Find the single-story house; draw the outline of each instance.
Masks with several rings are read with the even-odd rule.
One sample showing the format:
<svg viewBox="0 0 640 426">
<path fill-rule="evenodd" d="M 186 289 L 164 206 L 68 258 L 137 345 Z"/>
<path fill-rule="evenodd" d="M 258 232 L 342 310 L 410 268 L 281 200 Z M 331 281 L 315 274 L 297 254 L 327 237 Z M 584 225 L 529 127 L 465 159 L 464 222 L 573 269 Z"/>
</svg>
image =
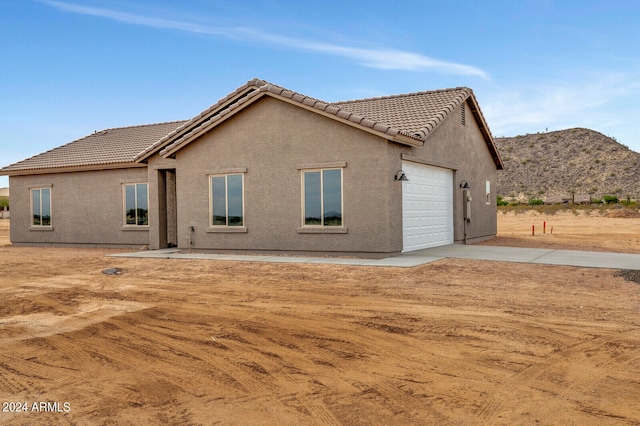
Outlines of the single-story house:
<svg viewBox="0 0 640 426">
<path fill-rule="evenodd" d="M 12 196 L 11 242 L 22 245 L 177 248 L 211 252 L 316 254 L 384 257 L 445 244 L 485 240 L 496 235 L 496 172 L 504 167 L 491 133 L 471 89 L 463 87 L 333 103 L 324 102 L 254 78 L 190 120 L 103 130 L 1 169 L 0 174 L 9 176 Z"/>
</svg>

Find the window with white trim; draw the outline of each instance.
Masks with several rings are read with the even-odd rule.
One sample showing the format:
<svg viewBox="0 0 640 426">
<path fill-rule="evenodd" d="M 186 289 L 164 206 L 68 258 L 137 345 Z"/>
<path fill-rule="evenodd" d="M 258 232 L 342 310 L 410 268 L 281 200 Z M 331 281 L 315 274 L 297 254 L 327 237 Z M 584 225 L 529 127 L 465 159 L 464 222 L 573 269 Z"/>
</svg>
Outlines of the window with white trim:
<svg viewBox="0 0 640 426">
<path fill-rule="evenodd" d="M 486 203 L 487 205 L 491 204 L 490 193 L 491 193 L 490 189 L 491 187 L 491 183 L 490 181 L 486 181 Z"/>
<path fill-rule="evenodd" d="M 302 172 L 303 213 L 302 218 L 303 226 L 343 226 L 342 209 L 342 168 L 334 169 L 306 170 Z"/>
<path fill-rule="evenodd" d="M 210 178 L 210 227 L 244 227 L 244 214 L 243 173 L 231 174 L 212 175 Z"/>
<path fill-rule="evenodd" d="M 47 187 L 48 188 L 35 188 L 31 189 L 31 198 L 32 226 L 37 227 L 51 227 L 51 188 Z"/>
<path fill-rule="evenodd" d="M 148 183 L 133 183 L 131 184 L 124 184 L 124 196 L 125 200 L 124 219 L 125 226 L 148 226 Z"/>
</svg>

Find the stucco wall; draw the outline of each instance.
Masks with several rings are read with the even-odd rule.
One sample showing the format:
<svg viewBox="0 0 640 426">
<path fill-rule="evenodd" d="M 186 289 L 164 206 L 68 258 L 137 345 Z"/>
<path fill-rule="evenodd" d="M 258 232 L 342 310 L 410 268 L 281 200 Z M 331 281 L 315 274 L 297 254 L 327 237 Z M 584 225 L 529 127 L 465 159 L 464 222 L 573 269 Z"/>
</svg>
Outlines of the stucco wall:
<svg viewBox="0 0 640 426">
<path fill-rule="evenodd" d="M 454 170 L 454 241 L 464 241 L 463 195 L 459 185 L 465 179 L 471 187 L 472 202 L 471 207 L 472 216 L 467 231 L 469 243 L 493 237 L 497 232 L 497 209 L 495 201 L 496 175 L 497 169 L 476 121 L 467 103 L 465 114 L 465 125 L 462 124 L 460 107 L 451 113 L 448 119 L 437 128 L 427 139 L 423 147 L 403 147 L 391 143 L 390 149 L 396 152 L 390 156 L 395 159 L 398 168 L 401 168 L 401 154 L 408 155 L 425 163 Z M 491 191 L 488 204 L 486 203 L 485 188 L 485 181 L 490 181 Z M 393 216 L 401 215 L 401 202 L 392 204 L 395 209 Z"/>
<path fill-rule="evenodd" d="M 495 199 L 496 167 L 469 107 L 462 125 L 460 108 L 433 132 L 422 147 L 403 146 L 280 100 L 265 98 L 240 112 L 176 153 L 176 159 L 165 159 L 155 154 L 146 167 L 112 170 L 11 177 L 12 213 L 11 239 L 14 244 L 80 244 L 106 246 L 149 246 L 160 249 L 173 240 L 177 221 L 177 244 L 182 249 L 284 252 L 297 253 L 314 252 L 378 256 L 400 253 L 402 249 L 402 183 L 394 181 L 393 176 L 402 166 L 403 158 L 454 170 L 454 239 L 461 242 L 464 237 L 463 203 L 460 182 L 465 179 L 472 187 L 472 218 L 467 230 L 469 242 L 494 236 L 497 228 Z M 319 167 L 343 165 L 343 227 L 326 227 L 315 231 L 302 226 L 302 170 L 315 164 Z M 244 228 L 219 229 L 209 227 L 209 175 L 229 171 L 244 170 Z M 149 182 L 149 228 L 123 227 L 123 183 Z M 30 226 L 30 188 L 52 186 L 52 229 L 43 230 Z M 490 203 L 486 204 L 485 183 L 491 181 Z"/>
<path fill-rule="evenodd" d="M 191 236 L 194 249 L 303 252 L 320 251 L 335 253 L 388 253 L 400 250 L 392 242 L 392 234 L 397 231 L 392 225 L 389 192 L 400 192 L 401 188 L 393 178 L 387 144 L 385 140 L 284 102 L 266 97 L 176 153 L 179 248 L 189 248 L 189 227 L 193 226 L 195 231 Z M 343 223 L 346 233 L 305 233 L 299 229 L 302 225 L 301 165 L 346 162 L 343 172 Z M 246 168 L 244 179 L 244 211 L 246 232 L 213 232 L 209 227 L 209 174 L 237 168 Z M 326 227 L 321 231 L 336 231 L 335 228 Z"/>
<path fill-rule="evenodd" d="M 169 243 L 177 245 L 177 213 L 175 179 L 175 174 L 176 162 L 172 159 L 166 159 L 156 155 L 149 159 L 148 164 L 149 202 L 150 209 L 149 214 L 149 245 L 151 249 L 158 249 L 165 248 Z"/>
<path fill-rule="evenodd" d="M 139 168 L 26 176 L 10 176 L 12 218 L 10 230 L 12 243 L 18 245 L 22 244 L 65 245 L 126 246 L 134 247 L 147 245 L 149 240 L 149 229 L 132 230 L 123 226 L 123 183 L 140 182 L 147 182 L 147 169 Z M 52 228 L 31 227 L 30 188 L 51 186 L 51 197 Z"/>
</svg>

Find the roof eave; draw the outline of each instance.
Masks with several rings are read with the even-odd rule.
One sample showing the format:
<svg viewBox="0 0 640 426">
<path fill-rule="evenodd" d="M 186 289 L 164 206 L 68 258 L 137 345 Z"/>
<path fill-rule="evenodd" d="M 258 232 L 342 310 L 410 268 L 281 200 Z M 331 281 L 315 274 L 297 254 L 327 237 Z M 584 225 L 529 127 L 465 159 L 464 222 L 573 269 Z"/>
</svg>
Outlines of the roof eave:
<svg viewBox="0 0 640 426">
<path fill-rule="evenodd" d="M 245 97 L 251 92 L 256 90 L 256 86 L 261 80 L 254 79 L 244 84 L 228 95 L 221 99 L 213 105 L 200 113 L 137 155 L 133 160 L 140 163 L 146 161 L 153 155 L 164 150 L 171 145 L 173 140 L 178 136 L 186 133 L 201 126 L 205 123 L 218 112 L 228 108 L 239 100 Z M 210 126 L 204 126 L 207 128 Z"/>
<path fill-rule="evenodd" d="M 424 145 L 425 141 L 407 136 L 405 135 L 400 134 L 396 136 L 388 140 L 401 144 L 416 147 L 420 147 Z"/>
<path fill-rule="evenodd" d="M 421 147 L 425 140 L 403 134 L 399 130 L 386 126 L 378 126 L 377 123 L 369 122 L 362 124 L 365 120 L 352 114 L 343 117 L 333 111 L 327 111 L 332 105 L 321 101 L 306 97 L 301 98 L 285 96 L 265 88 L 248 97 L 242 102 L 234 104 L 232 108 L 226 109 L 223 114 L 214 119 L 216 113 L 208 117 L 209 123 L 199 127 L 197 131 L 177 143 L 167 143 L 165 148 L 159 152 L 165 159 L 172 156 L 179 150 L 208 131 L 217 126 L 243 109 L 263 98 L 268 96 L 331 119 L 388 140 L 405 145 Z M 186 127 L 181 133 L 185 134 Z"/>
<path fill-rule="evenodd" d="M 220 106 L 220 108 L 212 110 L 209 115 L 203 116 L 199 121 L 199 126 L 187 126 L 180 131 L 175 133 L 172 137 L 178 137 L 172 142 L 172 138 L 167 138 L 164 149 L 160 150 L 160 155 L 165 158 L 169 158 L 182 148 L 213 128 L 225 121 L 239 111 L 252 104 L 264 96 L 268 92 L 257 92 L 252 96 L 246 97 L 243 102 L 237 102 L 237 98 L 235 98 L 235 103 L 231 101 Z M 189 133 L 188 128 L 198 130 L 180 141 L 180 135 L 185 135 Z"/>
<path fill-rule="evenodd" d="M 471 111 L 481 131 L 485 138 L 485 141 L 496 166 L 497 170 L 504 170 L 504 164 L 496 145 L 491 132 L 485 120 L 476 98 L 472 92 L 467 99 L 471 101 Z"/>
<path fill-rule="evenodd" d="M 53 174 L 77 172 L 90 171 L 112 170 L 132 168 L 146 168 L 148 165 L 134 162 L 128 162 L 124 163 L 113 163 L 89 165 L 41 168 L 16 170 L 8 170 L 0 169 L 0 176 L 21 176 L 34 175 Z"/>
<path fill-rule="evenodd" d="M 273 97 L 336 121 L 338 121 L 363 131 L 397 143 L 419 147 L 424 144 L 424 140 L 415 138 L 401 133 L 400 130 L 385 126 L 378 127 L 377 123 L 370 122 L 365 119 L 356 116 L 352 114 L 347 118 L 325 110 L 332 105 L 317 101 L 326 106 L 324 108 L 315 106 L 315 104 L 308 104 L 283 96 L 270 93 L 268 94 Z M 361 124 L 365 122 L 371 125 Z"/>
</svg>

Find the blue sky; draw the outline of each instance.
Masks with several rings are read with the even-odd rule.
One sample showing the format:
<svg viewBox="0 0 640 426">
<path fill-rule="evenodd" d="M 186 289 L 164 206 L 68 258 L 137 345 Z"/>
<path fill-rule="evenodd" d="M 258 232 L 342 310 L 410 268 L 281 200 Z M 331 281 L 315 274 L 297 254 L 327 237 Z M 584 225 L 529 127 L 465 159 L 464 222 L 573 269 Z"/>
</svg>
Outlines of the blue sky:
<svg viewBox="0 0 640 426">
<path fill-rule="evenodd" d="M 577 127 L 588 127 L 613 137 L 636 151 L 640 151 L 640 1 L 593 0 L 381 1 L 287 1 L 271 0 L 237 1 L 193 0 L 189 1 L 95 0 L 0 0 L 0 166 L 4 166 L 102 129 L 191 118 L 254 76 L 328 102 L 461 86 L 472 87 L 494 136 L 508 136 Z M 0 176 L 0 187 L 8 185 L 8 179 Z"/>
</svg>

